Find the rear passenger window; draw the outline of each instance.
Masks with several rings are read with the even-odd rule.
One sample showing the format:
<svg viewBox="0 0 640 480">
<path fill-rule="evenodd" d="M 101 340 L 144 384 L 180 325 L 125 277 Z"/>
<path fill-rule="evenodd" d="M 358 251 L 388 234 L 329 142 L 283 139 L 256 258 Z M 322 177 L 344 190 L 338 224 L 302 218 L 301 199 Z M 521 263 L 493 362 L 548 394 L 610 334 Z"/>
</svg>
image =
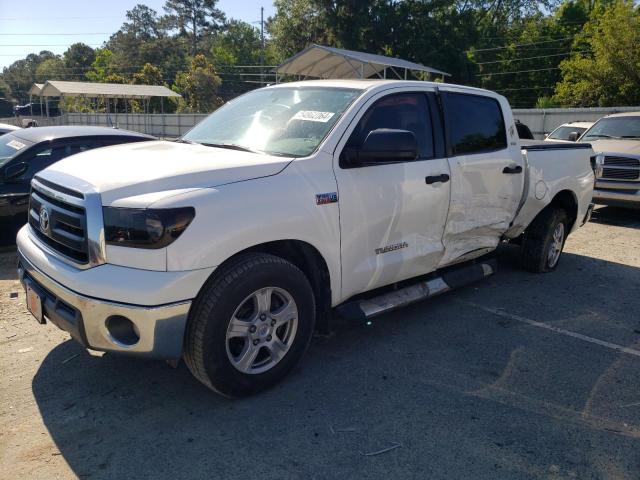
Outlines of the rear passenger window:
<svg viewBox="0 0 640 480">
<path fill-rule="evenodd" d="M 418 156 L 422 159 L 434 158 L 434 147 L 432 127 L 430 113 L 426 95 L 422 93 L 404 93 L 387 96 L 379 100 L 366 111 L 347 143 L 347 147 L 360 147 L 371 131 L 379 129 L 390 129 L 407 130 L 414 133 L 420 151 Z"/>
<path fill-rule="evenodd" d="M 449 131 L 451 144 L 454 155 L 471 154 L 492 151 L 507 148 L 507 141 L 504 121 L 499 103 L 493 98 L 475 95 L 451 93 L 446 93 L 446 107 L 447 127 Z"/>
</svg>

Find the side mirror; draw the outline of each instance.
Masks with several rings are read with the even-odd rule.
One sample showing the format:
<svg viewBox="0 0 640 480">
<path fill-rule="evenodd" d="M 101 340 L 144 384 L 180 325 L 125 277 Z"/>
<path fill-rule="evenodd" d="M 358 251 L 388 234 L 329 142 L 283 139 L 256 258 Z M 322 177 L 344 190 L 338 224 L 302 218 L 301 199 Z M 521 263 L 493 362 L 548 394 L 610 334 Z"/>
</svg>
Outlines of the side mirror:
<svg viewBox="0 0 640 480">
<path fill-rule="evenodd" d="M 365 166 L 379 164 L 410 161 L 415 160 L 418 156 L 418 145 L 414 133 L 406 130 L 384 129 L 378 129 L 370 132 L 367 136 L 362 146 L 357 149 L 349 149 L 348 153 L 345 157 L 351 167 Z"/>
<path fill-rule="evenodd" d="M 28 163 L 20 162 L 6 167 L 4 173 L 4 179 L 9 180 L 14 179 L 25 173 L 28 169 Z"/>
<path fill-rule="evenodd" d="M 578 140 L 579 136 L 578 132 L 571 132 L 568 136 L 568 141 L 575 142 Z"/>
</svg>

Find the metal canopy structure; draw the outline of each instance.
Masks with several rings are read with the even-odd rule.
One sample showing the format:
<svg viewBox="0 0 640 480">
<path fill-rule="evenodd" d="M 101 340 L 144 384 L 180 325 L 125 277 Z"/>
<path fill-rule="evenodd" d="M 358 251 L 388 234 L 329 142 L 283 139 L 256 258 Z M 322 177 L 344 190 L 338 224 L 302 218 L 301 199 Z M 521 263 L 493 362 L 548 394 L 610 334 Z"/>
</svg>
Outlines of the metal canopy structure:
<svg viewBox="0 0 640 480">
<path fill-rule="evenodd" d="M 376 76 L 380 78 L 388 78 L 388 70 L 392 78 L 406 79 L 409 72 L 424 72 L 429 75 L 450 76 L 448 73 L 429 67 L 402 59 L 367 53 L 348 50 L 314 44 L 286 60 L 276 68 L 276 77 L 284 75 L 291 75 L 304 78 L 308 77 L 326 79 L 351 79 L 358 78 L 362 79 Z"/>
<path fill-rule="evenodd" d="M 152 97 L 180 97 L 182 96 L 164 86 L 150 85 L 136 85 L 86 82 L 58 81 L 47 81 L 40 89 L 40 93 L 33 93 L 45 97 L 74 97 L 101 98 L 144 99 L 149 99 Z M 34 84 L 33 89 L 39 84 Z"/>
<path fill-rule="evenodd" d="M 35 83 L 33 85 L 28 92 L 30 94 L 28 95 L 34 96 L 32 95 L 40 96 L 41 94 L 42 89 L 44 85 L 45 84 L 41 84 Z"/>
</svg>

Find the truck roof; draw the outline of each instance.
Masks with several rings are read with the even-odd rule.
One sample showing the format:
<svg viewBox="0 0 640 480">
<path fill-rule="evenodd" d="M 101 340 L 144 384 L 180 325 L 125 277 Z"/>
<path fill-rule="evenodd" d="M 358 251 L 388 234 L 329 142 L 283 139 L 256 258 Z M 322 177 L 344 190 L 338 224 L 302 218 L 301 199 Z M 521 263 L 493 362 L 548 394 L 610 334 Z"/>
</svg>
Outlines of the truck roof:
<svg viewBox="0 0 640 480">
<path fill-rule="evenodd" d="M 319 87 L 348 88 L 364 90 L 368 90 L 383 86 L 412 87 L 418 86 L 439 87 L 454 87 L 477 92 L 491 93 L 495 95 L 500 95 L 485 89 L 462 85 L 438 82 L 403 80 L 381 79 L 328 79 L 326 80 L 306 80 L 294 82 L 287 82 L 272 85 L 266 88 L 299 87 L 299 86 L 312 87 Z"/>
<path fill-rule="evenodd" d="M 627 116 L 631 117 L 636 116 L 640 116 L 640 111 L 635 111 L 637 112 L 623 112 L 611 114 L 606 116 L 607 118 L 616 117 L 627 117 Z"/>
</svg>

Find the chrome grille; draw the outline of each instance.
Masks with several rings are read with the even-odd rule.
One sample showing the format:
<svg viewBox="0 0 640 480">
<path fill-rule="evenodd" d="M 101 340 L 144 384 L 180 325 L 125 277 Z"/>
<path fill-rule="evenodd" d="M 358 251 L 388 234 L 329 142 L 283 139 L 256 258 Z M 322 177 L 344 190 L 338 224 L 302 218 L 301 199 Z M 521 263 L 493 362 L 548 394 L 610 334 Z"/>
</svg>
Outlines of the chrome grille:
<svg viewBox="0 0 640 480">
<path fill-rule="evenodd" d="M 617 156 L 605 156 L 604 161 L 602 177 L 600 177 L 606 179 L 625 180 L 636 180 L 640 178 L 640 159 Z"/>
<path fill-rule="evenodd" d="M 38 239 L 54 251 L 78 264 L 87 264 L 89 260 L 89 245 L 87 232 L 86 213 L 82 200 L 72 202 L 65 200 L 69 193 L 67 188 L 48 182 L 45 189 L 40 184 L 45 185 L 41 180 L 32 182 L 28 221 Z M 74 191 L 73 197 L 84 199 L 83 195 Z"/>
</svg>

